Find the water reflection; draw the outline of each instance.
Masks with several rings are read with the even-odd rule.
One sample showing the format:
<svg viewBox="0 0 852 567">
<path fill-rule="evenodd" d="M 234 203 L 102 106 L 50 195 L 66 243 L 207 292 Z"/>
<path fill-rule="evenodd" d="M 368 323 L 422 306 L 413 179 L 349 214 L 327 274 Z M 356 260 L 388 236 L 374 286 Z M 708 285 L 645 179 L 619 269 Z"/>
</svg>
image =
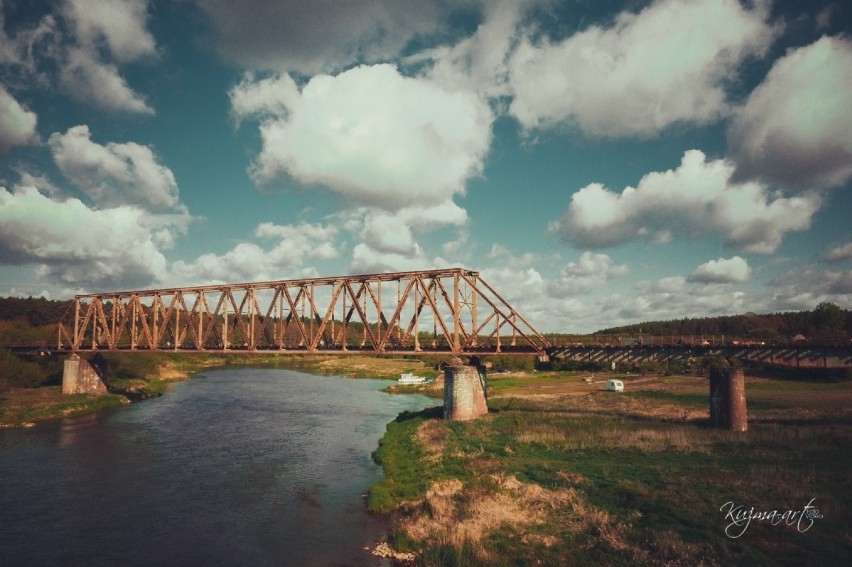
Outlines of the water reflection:
<svg viewBox="0 0 852 567">
<path fill-rule="evenodd" d="M 58 421 L 56 445 L 59 447 L 76 444 L 86 437 L 92 430 L 101 426 L 107 418 L 107 412 L 98 412 L 77 417 L 64 419 Z"/>
</svg>

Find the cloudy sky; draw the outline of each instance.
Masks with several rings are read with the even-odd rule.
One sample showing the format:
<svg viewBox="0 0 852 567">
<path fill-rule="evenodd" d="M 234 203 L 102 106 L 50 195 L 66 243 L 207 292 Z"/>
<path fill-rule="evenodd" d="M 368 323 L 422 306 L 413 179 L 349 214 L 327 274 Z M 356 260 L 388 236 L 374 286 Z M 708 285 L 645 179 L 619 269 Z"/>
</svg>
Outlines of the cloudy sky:
<svg viewBox="0 0 852 567">
<path fill-rule="evenodd" d="M 845 0 L 769 1 L 708 0 L 604 1 L 580 0 L 278 0 L 74 0 L 0 1 L 0 295 L 68 298 L 74 293 L 453 267 L 474 268 L 540 331 L 584 332 L 647 320 L 809 309 L 826 300 L 852 309 L 852 5 Z"/>
</svg>

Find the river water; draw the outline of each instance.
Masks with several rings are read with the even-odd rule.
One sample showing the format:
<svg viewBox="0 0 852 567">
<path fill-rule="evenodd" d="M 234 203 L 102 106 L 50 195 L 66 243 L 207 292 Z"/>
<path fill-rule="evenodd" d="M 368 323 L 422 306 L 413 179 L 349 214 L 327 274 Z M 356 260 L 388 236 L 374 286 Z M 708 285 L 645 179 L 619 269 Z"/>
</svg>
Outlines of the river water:
<svg viewBox="0 0 852 567">
<path fill-rule="evenodd" d="M 382 475 L 370 456 L 389 423 L 402 411 L 423 409 L 436 403 L 426 397 L 406 395 L 391 396 L 378 391 L 389 382 L 317 376 L 287 370 L 234 368 L 207 372 L 174 387 L 163 397 L 106 412 L 39 425 L 31 430 L 0 430 L 0 565 L 383 565 L 363 548 L 379 540 L 387 527 L 383 519 L 368 515 L 363 495 Z"/>
</svg>

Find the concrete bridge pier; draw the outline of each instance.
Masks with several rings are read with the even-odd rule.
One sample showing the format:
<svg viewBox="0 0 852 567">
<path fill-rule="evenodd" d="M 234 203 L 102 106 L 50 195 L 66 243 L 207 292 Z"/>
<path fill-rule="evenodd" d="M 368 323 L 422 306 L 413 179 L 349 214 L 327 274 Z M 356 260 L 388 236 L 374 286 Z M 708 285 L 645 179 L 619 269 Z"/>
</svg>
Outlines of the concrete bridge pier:
<svg viewBox="0 0 852 567">
<path fill-rule="evenodd" d="M 488 413 L 486 398 L 486 377 L 484 367 L 465 365 L 457 357 L 444 371 L 444 418 L 448 420 L 463 421 L 476 419 Z"/>
<path fill-rule="evenodd" d="M 743 432 L 747 430 L 747 411 L 743 368 L 729 368 L 725 370 L 710 371 L 710 417 L 711 427 Z"/>
<path fill-rule="evenodd" d="M 105 381 L 106 376 L 105 365 L 95 359 L 93 364 L 88 360 L 82 359 L 76 354 L 72 354 L 64 361 L 62 388 L 62 394 L 90 394 L 99 396 L 108 393 Z"/>
</svg>

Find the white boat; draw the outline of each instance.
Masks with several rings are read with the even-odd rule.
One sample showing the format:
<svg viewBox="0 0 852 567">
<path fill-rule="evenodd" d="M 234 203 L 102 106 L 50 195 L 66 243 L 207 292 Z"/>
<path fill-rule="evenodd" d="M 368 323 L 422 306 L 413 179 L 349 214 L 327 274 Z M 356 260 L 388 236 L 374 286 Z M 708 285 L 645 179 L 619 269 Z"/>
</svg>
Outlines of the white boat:
<svg viewBox="0 0 852 567">
<path fill-rule="evenodd" d="M 398 383 L 403 384 L 422 384 L 427 382 L 427 378 L 422 376 L 416 376 L 411 373 L 402 373 L 399 378 Z"/>
</svg>

